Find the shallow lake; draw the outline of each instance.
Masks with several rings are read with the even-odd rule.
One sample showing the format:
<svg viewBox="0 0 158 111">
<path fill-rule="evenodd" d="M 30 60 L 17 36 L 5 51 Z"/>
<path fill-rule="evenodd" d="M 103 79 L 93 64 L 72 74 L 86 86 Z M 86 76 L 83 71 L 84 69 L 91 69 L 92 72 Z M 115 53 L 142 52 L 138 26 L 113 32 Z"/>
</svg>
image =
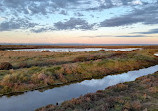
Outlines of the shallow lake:
<svg viewBox="0 0 158 111">
<path fill-rule="evenodd" d="M 107 51 L 129 51 L 138 50 L 142 48 L 131 48 L 117 49 L 112 49 L 98 48 L 48 48 L 50 49 L 47 48 L 45 49 L 25 49 L 11 50 L 8 51 L 12 51 L 41 51 L 39 52 L 44 51 L 59 52 L 77 52 L 92 51 L 98 51 L 102 50 Z"/>
<path fill-rule="evenodd" d="M 6 96 L 1 97 L 0 100 L 0 111 L 32 111 L 40 107 L 50 104 L 56 104 L 57 102 L 60 103 L 66 100 L 70 100 L 70 99 L 79 97 L 81 95 L 88 94 L 86 93 L 96 92 L 97 90 L 101 90 L 113 85 L 117 85 L 116 84 L 130 81 L 134 81 L 137 78 L 146 75 L 151 74 L 158 71 L 158 65 L 156 65 L 151 67 L 134 71 L 129 71 L 129 72 L 116 75 L 110 75 L 105 77 L 101 79 L 99 79 L 85 80 L 79 83 L 76 83 L 55 88 L 46 90 L 42 92 L 38 91 L 39 90 L 27 92 L 21 95 L 8 97 Z"/>
</svg>

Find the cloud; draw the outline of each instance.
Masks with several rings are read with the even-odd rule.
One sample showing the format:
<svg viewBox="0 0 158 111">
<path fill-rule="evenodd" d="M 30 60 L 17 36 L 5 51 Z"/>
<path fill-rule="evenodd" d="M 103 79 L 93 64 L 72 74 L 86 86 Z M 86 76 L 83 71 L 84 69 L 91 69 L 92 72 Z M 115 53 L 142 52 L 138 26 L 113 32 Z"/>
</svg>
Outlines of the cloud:
<svg viewBox="0 0 158 111">
<path fill-rule="evenodd" d="M 94 38 L 107 37 L 114 37 L 111 35 L 97 35 L 93 36 L 79 36 L 82 37 Z"/>
<path fill-rule="evenodd" d="M 0 17 L 0 22 L 5 21 L 7 19 L 4 17 Z"/>
<path fill-rule="evenodd" d="M 123 35 L 119 36 L 114 36 L 117 37 L 148 37 L 150 36 L 142 35 Z"/>
<path fill-rule="evenodd" d="M 63 10 L 60 10 L 62 11 L 58 14 L 67 15 L 68 14 L 67 11 Z"/>
<path fill-rule="evenodd" d="M 78 12 L 76 13 L 74 13 L 74 15 L 80 17 L 84 16 L 82 13 Z"/>
<path fill-rule="evenodd" d="M 19 14 L 20 13 L 26 14 L 30 14 L 31 11 L 31 14 L 40 14 L 44 15 L 57 11 L 59 11 L 60 8 L 65 8 L 69 6 L 79 4 L 79 0 L 75 1 L 77 0 L 46 0 L 48 1 L 40 0 L 1 0 L 0 3 L 0 5 L 4 7 L 6 11 L 8 10 L 13 13 Z"/>
<path fill-rule="evenodd" d="M 128 37 L 126 38 L 133 37 L 149 37 L 151 36 L 143 35 L 121 35 L 117 36 L 109 35 L 98 35 L 94 36 L 79 36 L 82 37 L 94 38 L 107 37 Z"/>
<path fill-rule="evenodd" d="M 38 33 L 49 31 L 53 31 L 56 30 L 54 31 L 65 30 L 71 30 L 75 29 L 84 30 L 93 30 L 95 25 L 96 24 L 89 24 L 87 21 L 80 18 L 70 18 L 70 19 L 64 22 L 60 22 L 62 21 L 54 23 L 54 26 L 38 28 L 39 29 L 35 28 L 37 29 L 31 29 L 31 32 Z"/>
<path fill-rule="evenodd" d="M 143 5 L 143 4 L 140 0 L 136 0 L 131 3 L 134 5 Z"/>
<path fill-rule="evenodd" d="M 146 32 L 134 32 L 134 34 L 158 34 L 158 29 L 152 29 Z"/>
<path fill-rule="evenodd" d="M 55 30 L 54 28 L 50 27 L 41 27 L 43 28 L 33 29 L 29 30 L 34 33 L 38 33 L 50 31 Z"/>
<path fill-rule="evenodd" d="M 19 29 L 27 29 L 35 27 L 37 24 L 36 23 L 32 23 L 28 20 L 24 19 L 10 19 L 9 21 L 5 21 L 0 24 L 0 31 L 9 31 Z"/>
<path fill-rule="evenodd" d="M 142 23 L 146 25 L 153 24 L 158 24 L 158 7 L 157 9 L 158 5 L 156 4 L 154 5 L 152 5 L 144 7 L 140 9 L 136 9 L 132 12 L 128 14 L 120 16 L 121 17 L 115 17 L 108 19 L 105 20 L 100 23 L 100 26 L 103 27 L 113 27 L 120 26 L 131 25 L 137 23 Z"/>
<path fill-rule="evenodd" d="M 144 20 L 141 18 L 133 18 L 129 16 L 125 16 L 127 17 L 122 17 L 109 19 L 102 22 L 100 24 L 101 27 L 112 27 L 119 26 L 130 25 L 136 23 L 141 22 Z"/>
<path fill-rule="evenodd" d="M 122 6 L 137 6 L 144 5 L 148 4 L 148 2 L 143 0 L 96 0 L 98 1 L 100 5 L 99 5 L 95 7 L 90 7 L 85 10 L 89 10 L 88 11 L 90 10 L 95 11 L 93 10 L 97 11 L 96 10 L 100 11 L 104 9 L 106 9 Z"/>
<path fill-rule="evenodd" d="M 0 7 L 3 7 L 4 11 L 11 10 L 9 11 L 17 14 L 19 13 L 30 14 L 31 11 L 31 14 L 41 14 L 45 15 L 51 13 L 53 13 L 57 11 L 60 13 L 60 9 L 66 9 L 64 10 L 71 9 L 81 9 L 81 6 L 84 11 L 89 10 L 97 10 L 111 8 L 116 6 L 129 5 L 133 5 L 131 4 L 138 5 L 145 3 L 138 0 L 85 0 L 87 1 L 83 0 L 46 0 L 48 1 L 42 0 L 1 0 L 0 3 Z"/>
<path fill-rule="evenodd" d="M 136 23 L 150 24 L 154 24 L 158 23 L 158 17 L 157 19 L 158 13 L 157 4 L 148 7 L 137 9 L 130 13 L 119 17 L 114 17 L 110 19 L 107 19 L 101 22 L 102 21 L 97 21 L 100 25 L 98 26 L 97 23 L 91 23 L 86 20 L 88 20 L 90 15 L 86 14 L 89 13 L 95 19 L 96 15 L 91 13 L 93 10 L 97 11 L 101 11 L 101 10 L 122 6 L 140 6 L 146 4 L 148 4 L 148 2 L 142 2 L 147 0 L 85 0 L 45 0 L 0 0 L 0 13 L 1 11 L 0 16 L 4 16 L 8 18 L 4 20 L 0 24 L 0 31 L 4 31 L 20 29 L 27 29 L 33 32 L 39 33 L 44 31 L 61 30 L 72 30 L 74 29 L 79 30 L 77 29 L 84 30 L 90 30 L 94 29 L 94 27 L 111 27 L 129 25 Z M 46 22 L 41 21 L 44 17 L 45 21 L 50 20 L 50 18 L 56 14 L 59 19 L 59 21 L 58 22 L 54 21 L 51 22 L 55 24 L 47 27 Z M 66 16 L 67 21 L 62 21 L 61 15 L 57 14 L 61 14 Z M 42 22 L 43 26 L 44 27 L 37 28 Z M 76 18 L 74 18 L 72 14 L 74 14 Z M 34 22 L 38 22 L 39 23 L 34 23 Z M 92 11 L 90 13 L 88 11 Z M 27 19 L 30 18 L 30 20 Z M 23 19 L 18 19 L 21 18 Z M 30 21 L 33 20 L 35 21 Z"/>
<path fill-rule="evenodd" d="M 89 24 L 87 21 L 80 18 L 70 18 L 68 21 L 62 22 L 61 21 L 56 23 L 54 23 L 54 26 L 56 30 L 69 30 L 76 29 L 89 30 L 93 29 L 93 28 L 95 24 Z"/>
</svg>

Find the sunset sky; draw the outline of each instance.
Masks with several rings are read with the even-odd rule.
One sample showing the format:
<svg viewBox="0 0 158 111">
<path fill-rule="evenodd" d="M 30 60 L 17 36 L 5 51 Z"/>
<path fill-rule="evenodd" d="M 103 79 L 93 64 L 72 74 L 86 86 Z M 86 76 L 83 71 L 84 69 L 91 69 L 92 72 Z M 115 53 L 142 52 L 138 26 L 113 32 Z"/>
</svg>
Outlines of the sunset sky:
<svg viewBox="0 0 158 111">
<path fill-rule="evenodd" d="M 0 43 L 52 43 L 77 43 L 100 44 L 158 44 L 158 0 L 0 0 Z"/>
</svg>

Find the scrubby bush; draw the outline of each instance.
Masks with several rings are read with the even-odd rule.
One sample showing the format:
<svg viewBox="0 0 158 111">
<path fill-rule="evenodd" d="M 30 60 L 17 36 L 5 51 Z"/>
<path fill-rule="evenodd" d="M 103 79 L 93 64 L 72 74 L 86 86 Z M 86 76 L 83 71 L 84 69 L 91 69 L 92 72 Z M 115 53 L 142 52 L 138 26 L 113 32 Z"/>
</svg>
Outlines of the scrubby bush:
<svg viewBox="0 0 158 111">
<path fill-rule="evenodd" d="M 158 93 L 158 88 L 155 87 L 151 87 L 147 90 L 151 93 Z"/>
<path fill-rule="evenodd" d="M 123 91 L 127 89 L 128 87 L 128 85 L 123 84 L 119 84 L 115 86 L 113 86 L 114 88 L 113 87 L 114 91 L 119 91 L 117 92 L 122 91 Z"/>
<path fill-rule="evenodd" d="M 0 65 L 0 70 L 8 70 L 13 68 L 13 66 L 8 62 L 2 62 Z"/>
<path fill-rule="evenodd" d="M 19 64 L 19 68 L 24 68 L 28 67 L 28 64 L 24 62 L 23 62 Z"/>
<path fill-rule="evenodd" d="M 43 80 L 47 78 L 47 75 L 46 75 L 42 73 L 38 74 L 38 79 Z"/>
<path fill-rule="evenodd" d="M 86 61 L 95 60 L 103 58 L 104 57 L 100 57 L 99 55 L 91 55 L 87 56 L 81 56 L 77 57 L 72 61 L 77 62 L 82 62 Z"/>
<path fill-rule="evenodd" d="M 80 62 L 87 61 L 87 57 L 83 56 L 79 56 L 81 57 L 76 57 L 74 60 L 74 62 Z"/>
<path fill-rule="evenodd" d="M 130 104 L 132 104 L 132 110 L 137 111 L 139 111 L 141 108 L 142 107 L 140 101 L 138 100 L 136 101 L 134 101 Z"/>
</svg>

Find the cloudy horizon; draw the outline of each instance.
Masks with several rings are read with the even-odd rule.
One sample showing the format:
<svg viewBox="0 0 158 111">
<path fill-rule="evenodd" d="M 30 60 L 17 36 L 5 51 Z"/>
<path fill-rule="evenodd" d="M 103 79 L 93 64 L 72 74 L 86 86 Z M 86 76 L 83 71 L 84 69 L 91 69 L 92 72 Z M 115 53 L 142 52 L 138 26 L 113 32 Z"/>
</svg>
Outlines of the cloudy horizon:
<svg viewBox="0 0 158 111">
<path fill-rule="evenodd" d="M 62 43 L 76 43 L 99 44 L 158 44 L 158 0 L 85 0 L 46 0 L 48 1 L 40 0 L 0 0 L 0 43 Z"/>
</svg>

